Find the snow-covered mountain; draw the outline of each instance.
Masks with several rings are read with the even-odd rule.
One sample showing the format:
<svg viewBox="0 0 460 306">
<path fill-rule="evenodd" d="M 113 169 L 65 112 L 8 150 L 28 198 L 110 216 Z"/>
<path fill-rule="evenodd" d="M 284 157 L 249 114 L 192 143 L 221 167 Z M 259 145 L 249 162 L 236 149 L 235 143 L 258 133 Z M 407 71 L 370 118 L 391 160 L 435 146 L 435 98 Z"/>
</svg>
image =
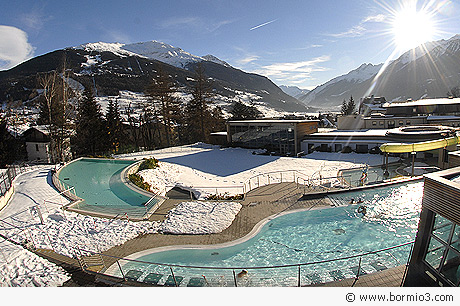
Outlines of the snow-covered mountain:
<svg viewBox="0 0 460 306">
<path fill-rule="evenodd" d="M 356 90 L 360 88 L 360 85 L 364 83 L 375 76 L 384 64 L 376 65 L 370 64 L 363 64 L 356 69 L 349 72 L 348 74 L 337 77 L 317 87 L 303 96 L 299 97 L 299 99 L 309 105 L 320 105 L 327 108 L 330 108 L 341 104 L 344 99 L 347 100 L 352 96 L 356 97 L 360 97 Z"/>
<path fill-rule="evenodd" d="M 306 89 L 302 89 L 296 86 L 291 86 L 281 85 L 280 88 L 281 89 L 287 94 L 295 98 L 299 98 L 305 95 L 310 91 Z"/>
<path fill-rule="evenodd" d="M 348 100 L 352 95 L 356 102 L 365 95 L 384 96 L 387 101 L 409 99 L 419 99 L 427 97 L 445 97 L 452 87 L 460 86 L 460 35 L 456 35 L 449 39 L 430 42 L 402 54 L 399 58 L 393 61 L 375 78 L 384 65 L 364 64 L 347 74 L 335 78 L 317 87 L 307 94 L 298 99 L 310 106 L 322 108 L 338 108 L 344 100 Z"/>
<path fill-rule="evenodd" d="M 204 61 L 208 61 L 229 67 L 231 66 L 224 61 L 223 61 L 212 55 L 207 55 L 202 57 L 194 55 L 183 50 L 165 43 L 153 40 L 153 41 L 134 43 L 130 44 L 114 43 L 107 43 L 101 42 L 84 44 L 73 48 L 76 49 L 82 49 L 88 51 L 104 52 L 105 51 L 111 52 L 119 56 L 137 56 L 160 61 L 162 62 L 179 68 L 186 69 L 192 64 Z"/>
<path fill-rule="evenodd" d="M 229 111 L 235 101 L 256 105 L 264 114 L 277 114 L 287 112 L 308 112 L 313 111 L 296 99 L 286 94 L 267 77 L 242 71 L 233 67 L 214 56 L 208 55 L 202 57 L 193 55 L 181 49 L 156 41 L 131 44 L 111 43 L 91 43 L 55 51 L 33 58 L 9 70 L 0 71 L 0 103 L 7 101 L 18 101 L 28 103 L 33 98 L 40 94 L 37 75 L 61 68 L 64 59 L 73 84 L 84 86 L 93 86 L 96 96 L 101 102 L 106 101 L 108 97 L 117 97 L 124 100 L 143 101 L 142 95 L 146 88 L 157 75 L 160 70 L 171 76 L 182 99 L 185 104 L 194 85 L 195 69 L 198 63 L 202 65 L 205 74 L 212 82 L 217 104 L 223 109 L 224 113 Z"/>
</svg>

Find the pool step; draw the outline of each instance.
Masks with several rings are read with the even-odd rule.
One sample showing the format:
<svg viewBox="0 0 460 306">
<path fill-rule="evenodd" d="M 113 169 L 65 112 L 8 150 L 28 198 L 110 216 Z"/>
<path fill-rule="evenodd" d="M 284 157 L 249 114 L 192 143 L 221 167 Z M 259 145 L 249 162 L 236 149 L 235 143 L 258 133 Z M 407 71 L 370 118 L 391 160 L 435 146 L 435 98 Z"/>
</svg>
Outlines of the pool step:
<svg viewBox="0 0 460 306">
<path fill-rule="evenodd" d="M 85 270 L 92 272 L 100 272 L 105 266 L 102 256 L 99 254 L 95 254 L 97 255 L 87 256 L 82 256 L 78 259 L 81 267 L 84 271 Z"/>
</svg>

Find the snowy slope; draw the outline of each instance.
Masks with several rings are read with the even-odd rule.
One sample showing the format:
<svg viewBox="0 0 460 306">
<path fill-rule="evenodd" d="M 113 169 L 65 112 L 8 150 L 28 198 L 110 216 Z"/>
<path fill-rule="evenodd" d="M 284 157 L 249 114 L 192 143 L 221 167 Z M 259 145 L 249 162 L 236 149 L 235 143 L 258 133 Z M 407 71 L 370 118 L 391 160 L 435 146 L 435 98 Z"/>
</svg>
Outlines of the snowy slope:
<svg viewBox="0 0 460 306">
<path fill-rule="evenodd" d="M 364 64 L 347 74 L 335 78 L 319 86 L 299 99 L 310 106 L 333 108 L 340 107 L 343 100 L 348 100 L 352 95 L 356 101 L 367 95 L 383 96 L 389 101 L 397 99 L 419 99 L 423 97 L 443 97 L 453 87 L 459 85 L 458 80 L 460 73 L 460 35 L 456 35 L 448 39 L 428 42 L 412 50 L 407 51 L 398 58 L 389 63 L 374 84 L 374 78 L 383 65 Z"/>
<path fill-rule="evenodd" d="M 370 64 L 363 64 L 356 69 L 351 71 L 347 74 L 337 77 L 317 87 L 299 99 L 308 104 L 318 98 L 323 99 L 326 101 L 328 97 L 335 97 L 338 99 L 333 99 L 341 102 L 344 98 L 348 99 L 350 95 L 350 88 L 354 85 L 362 83 L 370 79 L 378 73 L 383 64 L 376 65 Z M 324 96 L 325 93 L 329 96 Z M 331 92 L 332 87 L 332 94 Z"/>
<path fill-rule="evenodd" d="M 299 98 L 305 95 L 310 91 L 306 89 L 302 89 L 296 86 L 291 86 L 281 85 L 280 88 L 281 89 L 287 94 L 295 98 Z"/>
<path fill-rule="evenodd" d="M 230 68 L 229 64 L 212 55 L 207 55 L 203 57 L 197 56 L 178 48 L 165 43 L 153 40 L 153 41 L 135 43 L 131 44 L 97 42 L 98 43 L 90 43 L 74 47 L 76 49 L 83 49 L 87 51 L 95 51 L 99 52 L 108 51 L 120 56 L 137 56 L 157 60 L 176 67 L 184 69 L 191 64 L 203 61 L 210 61 Z"/>
</svg>

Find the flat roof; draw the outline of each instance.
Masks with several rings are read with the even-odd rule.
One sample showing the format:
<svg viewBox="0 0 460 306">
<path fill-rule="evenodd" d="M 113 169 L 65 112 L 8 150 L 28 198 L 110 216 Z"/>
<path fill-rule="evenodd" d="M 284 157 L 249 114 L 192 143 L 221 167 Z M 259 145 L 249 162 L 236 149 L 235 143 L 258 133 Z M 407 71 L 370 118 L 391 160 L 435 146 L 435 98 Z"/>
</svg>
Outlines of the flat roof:
<svg viewBox="0 0 460 306">
<path fill-rule="evenodd" d="M 228 121 L 228 123 L 244 123 L 248 124 L 267 123 L 302 123 L 315 122 L 319 122 L 319 120 L 306 120 L 308 119 L 302 120 L 296 120 L 290 119 L 286 120 L 278 119 L 263 119 L 259 120 L 242 120 Z"/>
<path fill-rule="evenodd" d="M 430 105 L 434 105 L 445 104 L 443 105 L 452 104 L 460 104 L 460 98 L 435 98 L 431 99 L 425 99 L 412 101 L 398 102 L 394 102 L 390 103 L 388 102 L 383 104 L 383 107 L 387 108 L 392 107 L 400 107 L 419 106 Z"/>
<path fill-rule="evenodd" d="M 309 136 L 322 137 L 350 137 L 371 136 L 385 136 L 386 134 L 390 129 L 369 129 L 367 130 L 336 130 L 327 132 L 310 134 Z"/>
</svg>

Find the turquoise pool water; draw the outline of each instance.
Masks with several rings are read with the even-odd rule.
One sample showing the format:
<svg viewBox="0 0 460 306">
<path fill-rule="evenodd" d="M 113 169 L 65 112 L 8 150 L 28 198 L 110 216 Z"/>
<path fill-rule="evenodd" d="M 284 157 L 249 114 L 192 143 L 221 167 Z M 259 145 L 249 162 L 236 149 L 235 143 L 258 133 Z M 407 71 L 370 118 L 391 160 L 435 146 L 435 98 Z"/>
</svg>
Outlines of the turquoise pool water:
<svg viewBox="0 0 460 306">
<path fill-rule="evenodd" d="M 84 158 L 75 161 L 62 168 L 59 173 L 59 179 L 67 184 L 75 187 L 75 191 L 78 196 L 84 199 L 83 203 L 79 204 L 79 209 L 86 209 L 92 211 L 111 213 L 116 213 L 131 212 L 135 210 L 145 211 L 145 204 L 150 198 L 131 189 L 121 180 L 121 171 L 137 161 L 117 160 L 91 159 Z"/>
<path fill-rule="evenodd" d="M 222 248 L 181 249 L 152 253 L 136 258 L 141 261 L 189 266 L 222 267 L 231 267 L 244 268 L 249 270 L 245 285 L 278 286 L 297 284 L 298 268 L 257 269 L 251 270 L 250 267 L 262 267 L 314 262 L 345 257 L 382 249 L 412 241 L 416 234 L 423 192 L 423 182 L 415 182 L 372 189 L 364 191 L 342 193 L 330 197 L 332 201 L 343 204 L 348 203 L 351 198 L 362 200 L 367 209 L 365 216 L 357 212 L 359 205 L 348 205 L 339 207 L 296 212 L 277 217 L 265 224 L 256 236 L 240 244 Z M 335 280 L 356 275 L 358 259 L 301 267 L 302 284 L 307 284 Z M 408 258 L 410 246 L 363 258 L 362 267 L 364 273 L 371 273 L 382 269 L 405 264 Z M 174 267 L 175 274 L 184 276 L 205 275 L 208 283 L 216 285 L 232 285 L 234 281 L 230 270 L 199 269 Z M 123 268 L 124 272 L 134 269 L 144 271 L 139 280 L 151 273 L 167 274 L 169 267 L 129 262 L 124 262 Z M 114 269 L 116 275 L 120 273 Z"/>
</svg>

